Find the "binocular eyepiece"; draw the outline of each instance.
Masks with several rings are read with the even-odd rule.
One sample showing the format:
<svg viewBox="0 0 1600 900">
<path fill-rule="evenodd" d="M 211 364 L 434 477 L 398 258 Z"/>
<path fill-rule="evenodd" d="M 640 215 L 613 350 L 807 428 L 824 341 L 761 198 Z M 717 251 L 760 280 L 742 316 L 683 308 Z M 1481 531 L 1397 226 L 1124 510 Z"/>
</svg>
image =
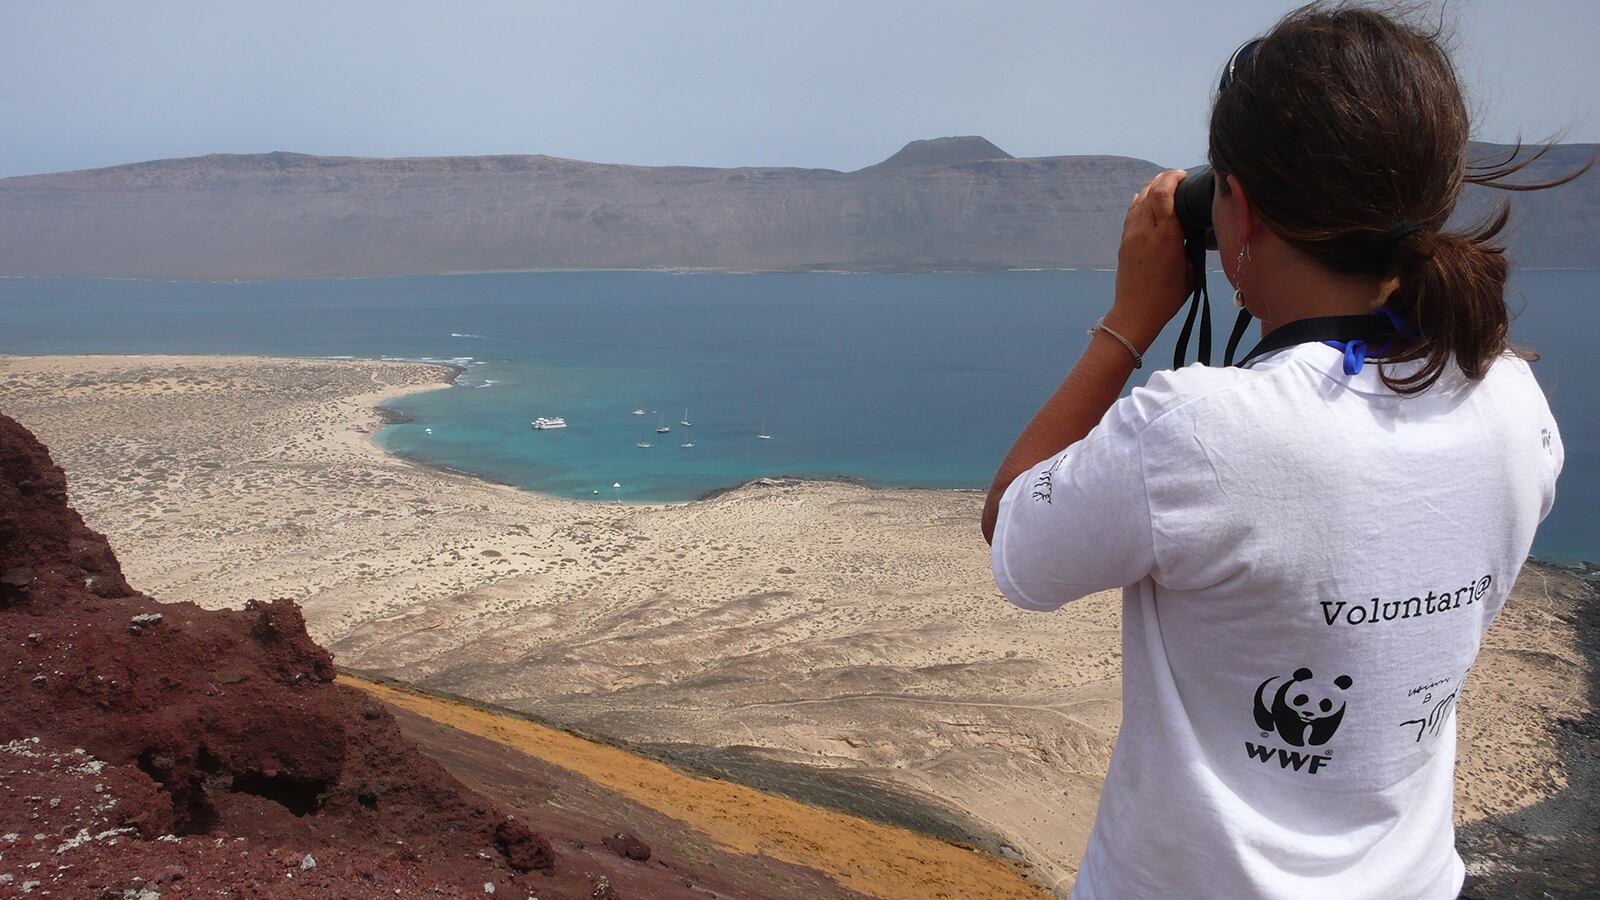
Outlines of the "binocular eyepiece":
<svg viewBox="0 0 1600 900">
<path fill-rule="evenodd" d="M 1184 180 L 1179 183 L 1174 196 L 1175 211 L 1183 232 L 1186 243 L 1195 242 L 1207 249 L 1217 249 L 1215 235 L 1212 226 L 1212 203 L 1215 181 L 1215 172 L 1208 166 L 1200 166 L 1190 170 Z"/>
</svg>

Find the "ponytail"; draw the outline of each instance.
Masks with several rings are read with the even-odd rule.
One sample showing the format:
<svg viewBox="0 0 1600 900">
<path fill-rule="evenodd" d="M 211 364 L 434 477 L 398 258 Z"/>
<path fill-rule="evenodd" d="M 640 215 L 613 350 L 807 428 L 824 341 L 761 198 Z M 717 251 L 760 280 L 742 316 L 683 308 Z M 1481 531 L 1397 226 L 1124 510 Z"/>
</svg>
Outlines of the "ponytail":
<svg viewBox="0 0 1600 900">
<path fill-rule="evenodd" d="M 1438 381 L 1452 361 L 1469 380 L 1484 378 L 1495 360 L 1508 351 L 1509 315 L 1504 296 L 1510 266 L 1503 247 L 1494 241 L 1510 222 L 1510 204 L 1502 202 L 1494 213 L 1463 234 L 1420 229 L 1400 239 L 1390 251 L 1391 272 L 1399 278 L 1399 286 L 1386 303 L 1391 310 L 1412 324 L 1419 337 L 1412 347 L 1389 358 L 1390 363 L 1424 359 L 1423 365 L 1406 377 L 1382 376 L 1385 385 L 1404 396 L 1421 393 Z M 1597 160 L 1594 154 L 1582 165 L 1556 178 L 1537 182 L 1513 182 L 1505 179 L 1529 168 L 1557 145 L 1553 139 L 1523 158 L 1521 141 L 1509 149 L 1502 160 L 1466 165 L 1462 183 L 1515 192 L 1539 191 L 1570 183 L 1588 172 Z M 1537 353 L 1517 351 L 1521 359 L 1536 360 Z"/>
<path fill-rule="evenodd" d="M 1489 220 L 1467 233 L 1434 233 L 1420 231 L 1404 239 L 1395 249 L 1399 287 L 1389 297 L 1387 307 L 1411 324 L 1419 337 L 1410 349 L 1389 358 L 1390 363 L 1422 359 L 1423 365 L 1402 378 L 1385 371 L 1382 377 L 1386 387 L 1406 396 L 1421 393 L 1438 381 L 1452 361 L 1468 379 L 1482 379 L 1497 358 L 1506 353 L 1509 317 L 1504 294 L 1510 267 L 1503 248 L 1491 243 L 1507 223 L 1510 209 L 1504 206 Z"/>
</svg>

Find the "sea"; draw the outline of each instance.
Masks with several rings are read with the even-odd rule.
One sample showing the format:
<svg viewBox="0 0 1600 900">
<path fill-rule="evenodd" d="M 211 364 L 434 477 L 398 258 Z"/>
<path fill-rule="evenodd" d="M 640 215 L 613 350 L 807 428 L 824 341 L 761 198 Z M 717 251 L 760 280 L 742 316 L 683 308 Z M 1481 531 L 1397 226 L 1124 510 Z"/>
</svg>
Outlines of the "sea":
<svg viewBox="0 0 1600 900">
<path fill-rule="evenodd" d="M 1011 441 L 1076 359 L 1112 295 L 1113 271 L 912 272 L 908 274 L 589 271 L 207 283 L 112 279 L 0 278 L 0 354 L 231 354 L 433 360 L 460 366 L 455 384 L 393 402 L 406 421 L 383 428 L 378 441 L 395 454 L 551 495 L 604 502 L 683 502 L 763 476 L 844 479 L 877 486 L 983 490 Z M 1556 562 L 1600 561 L 1600 356 L 1600 270 L 1529 270 L 1512 276 L 1513 340 L 1542 354 L 1534 368 L 1562 428 L 1567 457 L 1556 506 L 1538 534 L 1534 554 Z M 1231 292 L 1218 274 L 1212 278 L 1216 358 L 1232 321 Z M 1170 325 L 1129 388 L 1171 362 L 1176 323 Z M 529 422 L 539 416 L 566 418 L 565 430 L 534 430 Z"/>
</svg>

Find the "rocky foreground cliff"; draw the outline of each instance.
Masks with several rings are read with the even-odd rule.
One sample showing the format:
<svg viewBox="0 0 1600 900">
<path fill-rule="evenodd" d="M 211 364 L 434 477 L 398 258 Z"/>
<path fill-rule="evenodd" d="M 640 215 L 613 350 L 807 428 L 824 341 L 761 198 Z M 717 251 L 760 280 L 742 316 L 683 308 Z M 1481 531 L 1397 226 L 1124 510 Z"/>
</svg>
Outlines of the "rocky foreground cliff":
<svg viewBox="0 0 1600 900">
<path fill-rule="evenodd" d="M 495 896 L 561 898 L 785 896 L 784 884 L 816 898 L 856 896 L 808 870 L 703 847 L 698 837 L 671 832 L 672 850 L 653 856 L 649 844 L 555 795 L 575 796 L 634 821 L 659 820 L 590 785 L 551 784 L 572 774 L 498 763 L 480 779 L 499 778 L 521 802 L 516 810 L 468 789 L 403 735 L 388 709 L 359 690 L 335 684 L 331 657 L 307 637 L 299 610 L 291 601 L 252 602 L 241 610 L 205 610 L 191 603 L 158 603 L 129 586 L 108 543 L 68 507 L 66 479 L 40 442 L 13 420 L 0 415 L 0 753 L 0 896 L 134 898 L 213 896 Z M 483 754 L 482 749 L 452 745 L 445 755 Z"/>
<path fill-rule="evenodd" d="M 273 153 L 162 160 L 84 171 L 0 179 L 0 276 L 105 276 L 215 280 L 576 268 L 655 268 L 733 270 L 891 270 L 1112 267 L 1128 198 L 1161 167 L 1145 160 L 1111 156 L 1015 158 L 980 136 L 915 141 L 885 161 L 855 172 L 777 167 L 710 168 L 610 165 L 536 155 L 380 159 Z M 1600 173 L 1592 172 L 1572 185 L 1515 198 L 1518 223 L 1509 243 L 1519 266 L 1600 267 Z M 1595 145 L 1563 145 L 1528 170 L 1522 180 L 1536 181 L 1572 171 L 1594 154 Z M 1493 196 L 1469 189 L 1461 219 L 1480 213 Z M 1491 159 L 1505 149 L 1479 143 L 1473 157 Z"/>
<path fill-rule="evenodd" d="M 241 611 L 207 611 L 191 604 L 158 604 L 129 587 L 107 542 L 67 506 L 66 479 L 31 433 L 0 416 L 0 644 L 16 661 L 0 670 L 0 824 L 0 879 L 14 890 L 78 897 L 169 889 L 193 896 L 209 885 L 239 887 L 298 879 L 303 887 L 370 894 L 379 887 L 460 891 L 466 885 L 543 886 L 555 860 L 546 839 L 467 789 L 403 740 L 390 713 L 358 692 L 335 686 L 332 657 L 308 638 L 298 609 L 289 601 L 253 603 Z"/>
</svg>

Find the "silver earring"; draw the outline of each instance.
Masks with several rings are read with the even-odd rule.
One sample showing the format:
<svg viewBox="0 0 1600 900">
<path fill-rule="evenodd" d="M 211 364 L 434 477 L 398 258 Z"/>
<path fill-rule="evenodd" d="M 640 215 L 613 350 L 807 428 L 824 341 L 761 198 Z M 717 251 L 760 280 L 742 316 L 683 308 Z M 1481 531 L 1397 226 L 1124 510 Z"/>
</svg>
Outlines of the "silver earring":
<svg viewBox="0 0 1600 900">
<path fill-rule="evenodd" d="M 1236 284 L 1242 280 L 1244 264 L 1249 257 L 1249 247 L 1247 242 L 1241 249 L 1236 262 L 1236 268 L 1234 278 Z M 1233 302 L 1237 310 L 1246 310 L 1246 305 L 1242 288 L 1236 287 Z"/>
</svg>

